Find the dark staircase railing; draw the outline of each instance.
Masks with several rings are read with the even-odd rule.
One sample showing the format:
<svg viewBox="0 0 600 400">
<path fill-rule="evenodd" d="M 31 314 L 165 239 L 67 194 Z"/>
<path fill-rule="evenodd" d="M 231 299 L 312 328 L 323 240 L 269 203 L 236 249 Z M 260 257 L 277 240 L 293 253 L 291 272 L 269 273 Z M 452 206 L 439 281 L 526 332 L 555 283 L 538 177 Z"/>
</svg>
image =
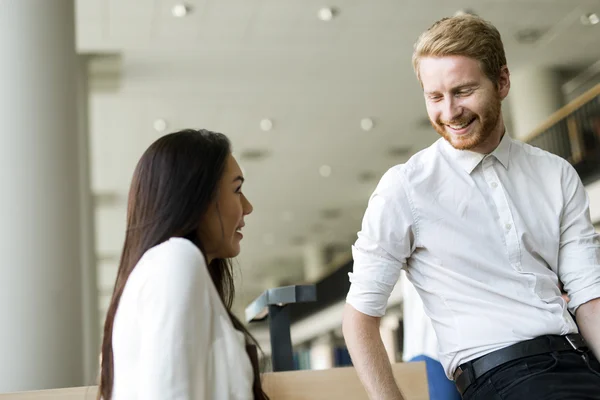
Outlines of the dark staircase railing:
<svg viewBox="0 0 600 400">
<path fill-rule="evenodd" d="M 247 323 L 261 321 L 268 317 L 270 335 L 272 367 L 274 372 L 283 371 L 289 371 L 294 369 L 293 358 L 293 350 L 291 340 L 291 326 L 290 309 L 294 304 L 312 302 L 316 301 L 317 298 L 316 285 L 293 285 L 266 290 L 245 309 L 245 318 Z"/>
<path fill-rule="evenodd" d="M 550 116 L 547 121 L 525 138 L 525 142 L 555 154 L 569 161 L 574 167 L 585 184 L 600 179 L 600 83 L 593 88 L 577 98 Z"/>
</svg>

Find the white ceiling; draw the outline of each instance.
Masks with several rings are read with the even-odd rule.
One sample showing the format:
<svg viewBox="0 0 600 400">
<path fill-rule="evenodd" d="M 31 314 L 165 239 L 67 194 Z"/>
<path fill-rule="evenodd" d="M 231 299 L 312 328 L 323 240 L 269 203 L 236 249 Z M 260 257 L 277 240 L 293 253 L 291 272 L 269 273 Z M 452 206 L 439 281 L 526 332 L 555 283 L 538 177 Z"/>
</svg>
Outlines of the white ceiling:
<svg viewBox="0 0 600 400">
<path fill-rule="evenodd" d="M 256 211 L 248 218 L 240 265 L 243 275 L 241 305 L 278 279 L 302 280 L 302 247 L 295 243 L 300 239 L 318 243 L 338 243 L 349 247 L 360 225 L 360 218 L 378 177 L 389 167 L 403 161 L 407 155 L 392 155 L 394 149 L 416 151 L 430 144 L 437 137 L 428 126 L 420 90 L 411 68 L 412 45 L 419 34 L 437 19 L 467 8 L 492 21 L 502 33 L 511 70 L 530 64 L 576 70 L 600 59 L 600 26 L 583 26 L 578 20 L 583 13 L 600 11 L 600 0 L 474 0 L 332 1 L 326 5 L 336 7 L 340 13 L 329 23 L 318 20 L 317 11 L 325 4 L 312 0 L 188 0 L 193 12 L 185 18 L 174 18 L 170 11 L 176 0 L 77 0 L 78 49 L 83 54 L 120 54 L 120 62 L 114 64 L 96 56 L 99 67 L 93 71 L 90 109 L 91 135 L 92 187 L 97 194 L 97 245 L 100 258 L 100 283 L 106 293 L 112 284 L 123 237 L 126 194 L 133 168 L 144 149 L 161 134 L 152 129 L 155 118 L 165 118 L 169 131 L 187 127 L 211 129 L 225 133 L 231 138 L 237 156 L 254 149 L 268 153 L 262 160 L 240 160 L 247 176 L 246 192 Z M 537 43 L 521 44 L 515 39 L 518 31 L 528 28 L 540 29 L 544 34 Z M 361 131 L 359 119 L 370 116 L 376 122 L 372 132 Z M 269 132 L 260 131 L 259 122 L 263 117 L 272 119 L 275 127 Z M 323 210 L 338 209 L 341 217 L 331 220 L 322 218 Z M 318 174 L 320 165 L 331 165 L 331 176 L 325 179 Z M 376 179 L 363 183 L 358 177 L 368 172 Z M 108 79 L 114 79 L 110 85 L 93 84 Z"/>
</svg>

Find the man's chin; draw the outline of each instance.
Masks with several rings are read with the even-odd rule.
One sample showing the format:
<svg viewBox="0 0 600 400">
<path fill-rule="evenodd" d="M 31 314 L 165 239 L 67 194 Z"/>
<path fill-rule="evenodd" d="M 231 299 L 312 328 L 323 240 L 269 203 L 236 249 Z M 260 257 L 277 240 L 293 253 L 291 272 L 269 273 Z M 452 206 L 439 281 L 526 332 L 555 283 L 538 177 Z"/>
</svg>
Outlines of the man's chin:
<svg viewBox="0 0 600 400">
<path fill-rule="evenodd" d="M 470 132 L 464 135 L 456 135 L 446 130 L 445 126 L 441 126 L 432 124 L 437 133 L 441 136 L 454 148 L 458 150 L 469 150 L 476 147 L 479 143 L 478 137 L 478 132 Z"/>
<path fill-rule="evenodd" d="M 478 137 L 472 134 L 460 136 L 456 136 L 448 134 L 443 137 L 450 143 L 450 145 L 458 150 L 471 150 L 477 147 L 480 143 Z"/>
</svg>

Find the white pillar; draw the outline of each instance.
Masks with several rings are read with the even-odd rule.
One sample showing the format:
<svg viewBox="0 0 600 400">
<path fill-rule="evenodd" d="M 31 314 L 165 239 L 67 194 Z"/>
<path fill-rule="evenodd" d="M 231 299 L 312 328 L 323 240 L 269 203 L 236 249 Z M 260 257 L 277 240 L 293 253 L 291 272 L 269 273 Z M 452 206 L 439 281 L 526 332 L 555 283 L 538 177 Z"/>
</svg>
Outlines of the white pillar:
<svg viewBox="0 0 600 400">
<path fill-rule="evenodd" d="M 99 370 L 100 333 L 99 320 L 99 297 L 96 268 L 94 205 L 91 184 L 89 137 L 89 121 L 88 117 L 89 103 L 89 58 L 85 56 L 79 56 L 77 66 L 77 90 L 78 132 L 79 192 L 80 216 L 80 238 L 81 242 L 80 249 L 82 289 L 83 346 L 84 384 L 97 384 Z"/>
<path fill-rule="evenodd" d="M 311 343 L 310 352 L 310 364 L 311 370 L 320 370 L 329 369 L 334 367 L 334 353 L 332 337 L 328 334 L 315 340 Z"/>
<path fill-rule="evenodd" d="M 0 123 L 0 184 L 3 192 L 0 198 L 0 313 L 0 392 L 83 385 L 81 284 L 80 253 L 80 187 L 78 149 L 77 91 L 74 16 L 74 0 L 4 0 L 0 14 Z"/>
<path fill-rule="evenodd" d="M 514 131 L 509 133 L 515 138 L 520 139 L 524 139 L 531 133 L 553 113 L 564 105 L 564 101 L 561 86 L 561 80 L 558 72 L 550 68 L 532 67 L 525 67 L 511 72 L 511 85 L 509 97 L 510 113 L 512 118 L 511 125 Z"/>
<path fill-rule="evenodd" d="M 314 243 L 308 243 L 304 245 L 304 277 L 306 282 L 314 283 L 321 279 L 327 271 L 327 266 L 325 262 L 325 256 L 323 248 L 320 244 Z"/>
</svg>

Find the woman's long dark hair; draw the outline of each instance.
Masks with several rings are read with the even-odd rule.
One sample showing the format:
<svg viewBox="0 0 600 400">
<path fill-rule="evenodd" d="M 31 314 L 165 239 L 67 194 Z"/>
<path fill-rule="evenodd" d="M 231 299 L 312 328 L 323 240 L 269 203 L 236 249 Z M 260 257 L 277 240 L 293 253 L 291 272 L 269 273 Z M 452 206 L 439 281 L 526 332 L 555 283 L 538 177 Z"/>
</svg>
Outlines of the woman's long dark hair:
<svg viewBox="0 0 600 400">
<path fill-rule="evenodd" d="M 101 366 L 98 399 L 111 400 L 114 380 L 112 337 L 114 320 L 125 285 L 133 269 L 146 251 L 173 237 L 183 237 L 189 239 L 205 254 L 197 235 L 200 221 L 216 198 L 219 182 L 223 174 L 231 149 L 230 143 L 225 135 L 205 130 L 184 130 L 163 136 L 152 144 L 142 156 L 135 170 L 128 198 L 126 235 L 113 294 L 106 318 L 102 346 Z M 268 399 L 261 386 L 259 368 L 256 354 L 251 350 L 258 345 L 243 325 L 230 311 L 235 293 L 231 262 L 225 259 L 214 259 L 208 266 L 209 273 L 228 312 L 234 327 L 245 334 L 249 356 L 253 365 L 254 375 L 253 393 L 256 400 Z"/>
</svg>

